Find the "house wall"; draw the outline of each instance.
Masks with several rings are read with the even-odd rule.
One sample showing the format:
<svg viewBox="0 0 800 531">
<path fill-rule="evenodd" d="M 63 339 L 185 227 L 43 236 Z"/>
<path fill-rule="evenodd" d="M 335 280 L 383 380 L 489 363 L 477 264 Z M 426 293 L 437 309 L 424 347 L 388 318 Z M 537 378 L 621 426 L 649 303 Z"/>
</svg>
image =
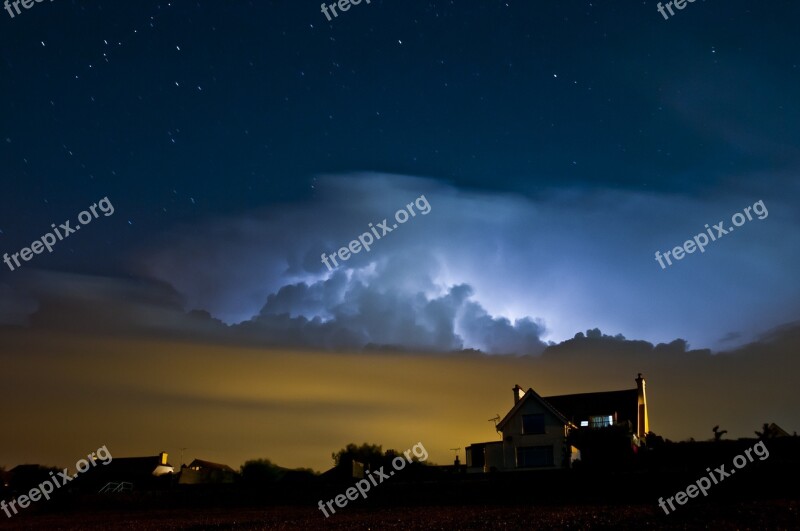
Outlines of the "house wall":
<svg viewBox="0 0 800 531">
<path fill-rule="evenodd" d="M 501 470 L 504 468 L 503 459 L 503 443 L 499 441 L 474 444 L 466 448 L 466 461 L 468 472 L 489 472 L 495 470 Z"/>
<path fill-rule="evenodd" d="M 517 469 L 527 469 L 519 466 L 517 459 L 518 454 L 517 449 L 523 447 L 552 446 L 553 452 L 553 464 L 549 467 L 536 467 L 540 468 L 559 468 L 565 465 L 565 425 L 548 409 L 537 400 L 529 399 L 523 405 L 507 423 L 503 430 L 503 460 L 504 468 L 508 470 Z M 523 415 L 543 414 L 545 419 L 544 434 L 523 434 Z"/>
<path fill-rule="evenodd" d="M 484 467 L 484 472 L 491 472 L 497 470 L 502 470 L 504 467 L 504 451 L 502 442 L 497 442 L 486 447 L 485 451 L 486 459 L 486 463 Z"/>
<path fill-rule="evenodd" d="M 465 464 L 467 468 L 472 468 L 476 466 L 476 461 L 480 458 L 473 457 L 473 454 L 477 454 L 478 452 L 482 453 L 482 449 L 479 449 L 479 445 L 473 444 L 465 448 Z"/>
</svg>

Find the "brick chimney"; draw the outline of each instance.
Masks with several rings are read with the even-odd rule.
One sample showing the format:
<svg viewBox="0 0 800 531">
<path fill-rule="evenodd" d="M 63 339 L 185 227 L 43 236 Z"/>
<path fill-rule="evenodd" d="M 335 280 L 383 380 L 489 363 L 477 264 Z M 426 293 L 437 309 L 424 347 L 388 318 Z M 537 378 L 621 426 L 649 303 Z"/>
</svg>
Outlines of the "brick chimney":
<svg viewBox="0 0 800 531">
<path fill-rule="evenodd" d="M 649 423 L 645 388 L 646 384 L 643 376 L 640 372 L 636 380 L 638 393 L 638 408 L 636 433 L 638 438 L 642 438 L 650 431 L 649 427 Z"/>
<path fill-rule="evenodd" d="M 525 392 L 519 385 L 515 385 L 513 389 L 514 395 L 514 404 L 516 405 L 523 396 L 524 396 Z"/>
</svg>

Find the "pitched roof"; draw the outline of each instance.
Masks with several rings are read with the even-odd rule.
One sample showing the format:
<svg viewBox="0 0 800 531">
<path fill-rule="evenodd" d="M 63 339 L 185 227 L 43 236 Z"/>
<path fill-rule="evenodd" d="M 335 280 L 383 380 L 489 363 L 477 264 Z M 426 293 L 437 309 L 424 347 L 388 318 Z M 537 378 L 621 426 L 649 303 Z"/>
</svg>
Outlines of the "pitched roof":
<svg viewBox="0 0 800 531">
<path fill-rule="evenodd" d="M 567 418 L 531 388 L 530 387 L 515 405 L 497 425 L 497 430 L 502 430 L 507 422 L 511 419 L 527 400 L 532 399 L 536 400 L 540 403 L 561 421 L 565 424 L 569 424 L 570 420 Z"/>
<path fill-rule="evenodd" d="M 581 420 L 587 420 L 590 416 L 616 413 L 619 421 L 624 421 L 628 420 L 635 424 L 638 418 L 638 389 L 627 390 L 576 394 L 544 397 L 545 401 L 549 403 L 565 417 L 575 423 Z"/>
<path fill-rule="evenodd" d="M 197 467 L 208 469 L 215 469 L 233 472 L 235 471 L 227 465 L 223 464 L 215 463 L 198 459 L 195 459 L 188 465 L 190 467 L 188 468 Z"/>
<path fill-rule="evenodd" d="M 772 437 L 790 437 L 791 435 L 786 431 L 775 423 L 774 422 L 769 425 L 769 429 Z"/>
</svg>

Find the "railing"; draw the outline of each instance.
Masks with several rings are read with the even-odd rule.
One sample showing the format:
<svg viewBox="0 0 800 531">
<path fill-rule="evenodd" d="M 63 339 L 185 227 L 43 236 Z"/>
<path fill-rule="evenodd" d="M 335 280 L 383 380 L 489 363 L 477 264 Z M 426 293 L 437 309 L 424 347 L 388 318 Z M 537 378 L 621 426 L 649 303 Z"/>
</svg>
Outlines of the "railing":
<svg viewBox="0 0 800 531">
<path fill-rule="evenodd" d="M 133 489 L 133 484 L 129 482 L 109 482 L 98 491 L 100 493 L 112 493 L 131 492 Z"/>
</svg>

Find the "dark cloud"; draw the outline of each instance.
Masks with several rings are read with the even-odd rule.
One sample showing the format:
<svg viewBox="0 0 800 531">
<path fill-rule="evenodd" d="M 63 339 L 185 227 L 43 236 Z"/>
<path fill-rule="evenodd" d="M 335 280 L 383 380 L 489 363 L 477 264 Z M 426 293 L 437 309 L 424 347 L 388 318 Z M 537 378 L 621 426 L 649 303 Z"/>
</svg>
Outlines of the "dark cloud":
<svg viewBox="0 0 800 531">
<path fill-rule="evenodd" d="M 284 287 L 269 296 L 258 317 L 236 325 L 226 325 L 203 310 L 186 311 L 181 296 L 168 286 L 152 281 L 95 277 L 58 273 L 35 272 L 24 275 L 16 290 L 7 289 L 8 300 L 25 302 L 4 325 L 9 328 L 89 333 L 107 336 L 129 336 L 178 339 L 185 341 L 208 341 L 232 344 L 359 351 L 481 352 L 491 354 L 542 355 L 544 359 L 576 357 L 644 359 L 654 355 L 671 357 L 712 355 L 709 349 L 690 349 L 687 341 L 680 338 L 657 344 L 642 340 L 625 338 L 622 334 L 608 335 L 596 328 L 576 333 L 573 338 L 557 343 L 543 341 L 544 325 L 529 318 L 511 320 L 492 316 L 473 298 L 474 290 L 463 283 L 434 296 L 419 290 L 398 289 L 391 279 L 403 265 L 380 259 L 368 272 L 339 270 L 328 278 L 310 284 L 298 283 Z M 759 335 L 756 345 L 784 342 L 787 337 L 798 342 L 798 323 L 791 323 Z M 419 279 L 420 286 L 432 286 L 430 279 Z M 743 349 L 759 350 L 749 345 Z"/>
<path fill-rule="evenodd" d="M 13 288 L 11 285 L 0 283 L 0 325 L 23 325 L 29 323 L 29 317 L 38 307 L 38 303 L 33 297 L 24 294 L 18 289 Z"/>
<path fill-rule="evenodd" d="M 630 340 L 619 334 L 613 336 L 604 334 L 597 327 L 583 332 L 577 332 L 573 338 L 557 344 L 552 344 L 547 347 L 542 355 L 546 358 L 558 358 L 562 359 L 566 356 L 593 357 L 597 359 L 621 357 L 627 357 L 631 359 L 648 359 L 647 357 L 653 355 L 673 356 L 686 354 L 707 356 L 712 354 L 709 349 L 702 349 L 690 350 L 689 345 L 686 340 L 678 338 L 668 343 L 661 343 L 655 344 L 642 340 Z"/>
<path fill-rule="evenodd" d="M 105 335 L 140 335 L 154 337 L 166 336 L 197 339 L 218 337 L 225 332 L 226 326 L 203 311 L 185 311 L 183 298 L 172 288 L 162 283 L 140 279 L 124 279 L 51 272 L 32 271 L 22 274 L 12 293 L 15 299 L 29 301 L 23 320 L 19 315 L 15 321 L 5 320 L 4 325 L 29 326 L 36 330 L 67 331 L 77 333 L 95 333 Z"/>
</svg>

